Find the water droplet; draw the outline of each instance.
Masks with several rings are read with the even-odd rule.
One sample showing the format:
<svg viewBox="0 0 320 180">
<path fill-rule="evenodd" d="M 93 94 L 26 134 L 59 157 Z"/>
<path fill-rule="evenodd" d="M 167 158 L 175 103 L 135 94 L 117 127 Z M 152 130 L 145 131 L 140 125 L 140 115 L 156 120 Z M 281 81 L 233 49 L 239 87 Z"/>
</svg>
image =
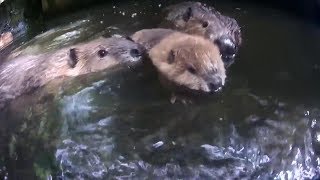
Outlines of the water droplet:
<svg viewBox="0 0 320 180">
<path fill-rule="evenodd" d="M 320 142 L 320 132 L 317 132 L 316 135 L 316 141 L 319 142 Z"/>
<path fill-rule="evenodd" d="M 134 13 L 130 16 L 133 18 L 138 15 L 136 14 L 138 13 Z"/>
<path fill-rule="evenodd" d="M 316 118 L 315 120 L 314 118 L 311 123 L 311 128 L 314 128 L 317 122 Z"/>
<path fill-rule="evenodd" d="M 154 148 L 158 148 L 162 146 L 164 143 L 163 141 L 160 141 L 152 145 Z"/>
<path fill-rule="evenodd" d="M 310 114 L 309 110 L 308 112 L 307 110 L 304 114 L 305 116 L 309 116 Z"/>
</svg>

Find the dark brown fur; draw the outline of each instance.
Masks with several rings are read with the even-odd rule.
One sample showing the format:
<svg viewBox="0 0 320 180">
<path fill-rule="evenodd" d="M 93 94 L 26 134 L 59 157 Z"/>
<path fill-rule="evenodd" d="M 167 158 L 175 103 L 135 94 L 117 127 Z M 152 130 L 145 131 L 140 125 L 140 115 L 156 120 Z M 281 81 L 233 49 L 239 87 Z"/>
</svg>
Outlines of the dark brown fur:
<svg viewBox="0 0 320 180">
<path fill-rule="evenodd" d="M 241 34 L 241 30 L 236 20 L 230 17 L 223 15 L 212 7 L 208 6 L 205 4 L 198 2 L 183 2 L 178 4 L 172 5 L 164 9 L 163 13 L 164 19 L 160 26 L 162 28 L 168 28 L 184 32 L 191 34 L 199 35 L 209 39 L 214 43 L 218 43 L 222 56 L 224 56 L 225 60 L 230 60 L 227 58 L 234 58 L 242 42 Z M 223 47 L 219 46 L 219 41 L 221 41 L 221 39 L 229 41 L 232 47 L 232 52 L 223 48 Z"/>
<path fill-rule="evenodd" d="M 241 31 L 239 26 L 236 20 L 227 16 L 223 15 L 212 7 L 206 5 L 206 4 L 198 2 L 184 2 L 178 4 L 172 5 L 164 9 L 163 14 L 165 19 L 161 26 L 162 27 L 168 27 L 172 28 L 189 33 L 194 34 L 203 35 L 213 41 L 220 36 L 226 36 L 231 37 L 238 47 L 240 46 L 242 41 L 241 36 Z M 205 23 L 209 23 L 207 27 L 202 27 Z M 194 27 L 197 26 L 197 28 Z"/>
</svg>

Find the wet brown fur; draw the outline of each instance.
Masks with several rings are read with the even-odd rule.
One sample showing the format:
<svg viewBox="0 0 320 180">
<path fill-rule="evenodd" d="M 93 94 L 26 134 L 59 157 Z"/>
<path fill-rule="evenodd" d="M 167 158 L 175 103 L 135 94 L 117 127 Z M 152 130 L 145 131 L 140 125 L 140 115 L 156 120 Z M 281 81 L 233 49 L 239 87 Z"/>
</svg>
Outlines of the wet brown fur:
<svg viewBox="0 0 320 180">
<path fill-rule="evenodd" d="M 10 44 L 13 40 L 13 36 L 11 32 L 5 32 L 4 34 L 3 32 L 0 36 L 0 50 L 4 48 Z"/>
<path fill-rule="evenodd" d="M 198 2 L 183 2 L 178 4 L 172 5 L 165 8 L 163 12 L 164 20 L 159 27 L 166 28 L 170 28 L 191 34 L 199 35 L 205 37 L 209 39 L 213 42 L 220 37 L 225 36 L 230 37 L 237 47 L 239 47 L 242 41 L 240 28 L 236 20 L 230 17 L 223 15 L 212 7 L 206 5 L 206 4 Z"/>
<path fill-rule="evenodd" d="M 69 47 L 64 48 L 57 51 L 39 55 L 33 55 L 19 56 L 6 62 L 0 66 L 0 108 L 2 108 L 5 103 L 23 94 L 29 93 L 55 79 L 60 79 L 66 77 L 73 77 L 114 67 L 119 64 L 134 63 L 135 61 L 139 61 L 140 57 L 131 57 L 130 50 L 135 49 L 140 52 L 144 52 L 144 48 L 138 44 L 123 38 L 99 38 L 99 39 Z M 104 50 L 108 53 L 103 57 L 99 55 L 99 51 Z"/>
</svg>

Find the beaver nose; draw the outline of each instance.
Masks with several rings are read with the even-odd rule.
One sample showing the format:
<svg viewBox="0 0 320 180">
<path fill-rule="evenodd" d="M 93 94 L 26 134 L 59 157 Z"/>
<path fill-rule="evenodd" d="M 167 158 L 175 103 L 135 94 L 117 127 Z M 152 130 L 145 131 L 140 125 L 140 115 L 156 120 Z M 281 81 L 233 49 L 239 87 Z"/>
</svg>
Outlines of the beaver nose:
<svg viewBox="0 0 320 180">
<path fill-rule="evenodd" d="M 217 92 L 217 91 L 221 90 L 223 86 L 222 79 L 220 78 L 214 78 L 208 85 L 211 91 Z"/>
<path fill-rule="evenodd" d="M 141 52 L 137 49 L 131 49 L 130 51 L 130 55 L 133 57 L 138 57 L 142 56 L 142 52 Z"/>
<path fill-rule="evenodd" d="M 234 42 L 229 37 L 223 36 L 215 40 L 215 42 L 219 48 L 223 60 L 228 63 L 233 60 L 237 51 L 237 48 Z"/>
</svg>

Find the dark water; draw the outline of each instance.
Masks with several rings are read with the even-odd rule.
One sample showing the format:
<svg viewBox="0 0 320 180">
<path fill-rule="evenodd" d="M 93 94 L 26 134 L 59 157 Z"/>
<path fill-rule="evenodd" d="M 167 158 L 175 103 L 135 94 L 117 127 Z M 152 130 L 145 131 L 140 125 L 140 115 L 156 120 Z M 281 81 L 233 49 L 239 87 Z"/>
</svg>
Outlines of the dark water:
<svg viewBox="0 0 320 180">
<path fill-rule="evenodd" d="M 199 99 L 190 104 L 170 104 L 170 94 L 164 90 L 154 76 L 139 71 L 127 70 L 107 75 L 76 79 L 70 82 L 59 95 L 36 104 L 30 103 L 27 97 L 19 100 L 20 108 L 0 114 L 0 176 L 12 179 L 315 179 L 320 177 L 320 107 L 320 83 L 320 70 L 319 53 L 320 27 L 284 13 L 270 8 L 257 7 L 250 4 L 229 4 L 212 4 L 219 10 L 237 19 L 242 28 L 244 42 L 236 62 L 229 70 L 227 84 L 223 92 L 214 96 Z M 20 48 L 25 53 L 39 53 L 52 50 L 101 35 L 109 36 L 113 34 L 129 34 L 139 29 L 156 26 L 158 19 L 157 13 L 166 4 L 146 1 L 102 5 L 47 22 L 45 26 L 49 31 L 24 44 Z"/>
</svg>

